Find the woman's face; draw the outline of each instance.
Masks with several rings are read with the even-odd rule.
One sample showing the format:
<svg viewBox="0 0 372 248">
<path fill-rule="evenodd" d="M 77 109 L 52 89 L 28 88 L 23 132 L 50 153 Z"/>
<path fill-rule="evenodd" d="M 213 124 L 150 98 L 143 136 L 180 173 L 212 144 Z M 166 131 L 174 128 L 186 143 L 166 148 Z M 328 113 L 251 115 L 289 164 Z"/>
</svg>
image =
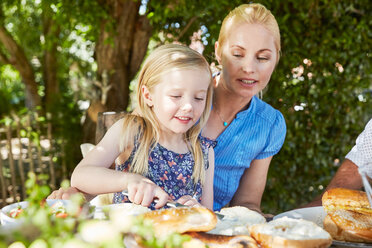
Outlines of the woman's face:
<svg viewBox="0 0 372 248">
<path fill-rule="evenodd" d="M 277 56 L 277 52 L 272 34 L 260 24 L 254 24 L 243 23 L 235 25 L 234 30 L 230 32 L 221 48 L 221 53 L 217 54 L 218 43 L 216 43 L 216 48 L 217 60 L 222 66 L 223 85 L 230 91 L 243 97 L 248 97 L 249 99 L 265 88 L 269 81 L 276 64 Z"/>
</svg>

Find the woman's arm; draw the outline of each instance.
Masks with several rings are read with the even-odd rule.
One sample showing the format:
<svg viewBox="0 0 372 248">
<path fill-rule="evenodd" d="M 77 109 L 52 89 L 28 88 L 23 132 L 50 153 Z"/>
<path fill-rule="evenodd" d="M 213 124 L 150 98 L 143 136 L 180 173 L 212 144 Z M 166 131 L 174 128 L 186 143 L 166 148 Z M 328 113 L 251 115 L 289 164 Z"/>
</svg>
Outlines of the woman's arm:
<svg viewBox="0 0 372 248">
<path fill-rule="evenodd" d="M 253 160 L 250 167 L 246 169 L 242 177 L 241 178 L 239 186 L 233 198 L 230 203 L 231 206 L 244 206 L 252 210 L 262 213 L 260 208 L 262 196 L 265 188 L 266 184 L 267 175 L 272 156 L 264 159 Z"/>
<path fill-rule="evenodd" d="M 213 189 L 214 169 L 214 149 L 211 147 L 209 150 L 209 157 L 208 155 L 209 166 L 206 172 L 205 183 L 203 187 L 203 190 L 201 204 L 212 210 L 213 210 Z"/>
</svg>

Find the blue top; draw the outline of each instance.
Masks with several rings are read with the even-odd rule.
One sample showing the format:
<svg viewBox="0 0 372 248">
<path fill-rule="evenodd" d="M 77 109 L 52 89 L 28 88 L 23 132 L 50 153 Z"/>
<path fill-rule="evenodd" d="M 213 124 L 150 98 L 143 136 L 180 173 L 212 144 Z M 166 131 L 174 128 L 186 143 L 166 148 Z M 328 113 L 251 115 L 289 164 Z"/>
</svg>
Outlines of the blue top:
<svg viewBox="0 0 372 248">
<path fill-rule="evenodd" d="M 251 100 L 249 108 L 243 111 L 238 113 L 236 117 L 224 131 L 217 138 L 217 144 L 214 149 L 215 153 L 214 195 L 214 210 L 219 210 L 231 201 L 239 185 L 240 180 L 246 168 L 249 168 L 252 160 L 259 159 L 263 159 L 274 155 L 279 152 L 284 142 L 286 133 L 286 126 L 284 118 L 280 112 L 258 98 L 255 95 Z"/>
<path fill-rule="evenodd" d="M 195 184 L 192 176 L 194 165 L 194 160 L 191 152 L 180 154 L 171 151 L 157 143 L 149 155 L 148 174 L 144 175 L 170 195 L 173 200 L 176 200 L 185 195 L 190 195 L 200 202 L 202 194 L 202 186 L 200 182 Z M 212 141 L 204 137 L 199 136 L 206 168 L 208 168 L 208 154 L 210 146 L 215 145 L 215 141 Z M 136 142 L 133 150 L 127 161 L 120 165 L 116 166 L 116 170 L 128 172 L 134 157 L 134 155 L 138 148 L 138 143 Z M 114 193 L 113 203 L 129 202 L 128 198 L 120 192 Z M 154 204 L 150 205 L 153 209 Z"/>
</svg>

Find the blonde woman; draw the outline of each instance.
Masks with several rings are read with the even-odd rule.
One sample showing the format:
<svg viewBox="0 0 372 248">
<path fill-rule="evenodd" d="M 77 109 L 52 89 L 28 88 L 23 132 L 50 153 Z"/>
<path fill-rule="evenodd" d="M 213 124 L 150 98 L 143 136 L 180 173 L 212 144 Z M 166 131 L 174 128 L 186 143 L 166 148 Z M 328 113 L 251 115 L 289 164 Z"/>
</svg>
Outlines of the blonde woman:
<svg viewBox="0 0 372 248">
<path fill-rule="evenodd" d="M 261 213 L 260 205 L 266 182 L 267 174 L 272 157 L 280 150 L 284 141 L 286 132 L 285 120 L 280 112 L 261 100 L 257 96 L 268 84 L 275 67 L 278 62 L 280 54 L 280 35 L 279 28 L 274 16 L 262 4 L 244 4 L 231 11 L 225 18 L 222 24 L 218 40 L 215 45 L 216 58 L 222 69 L 215 77 L 214 84 L 214 91 L 213 108 L 207 124 L 202 133 L 206 137 L 218 141 L 215 149 L 214 209 L 218 210 L 227 205 L 233 206 L 237 205 L 244 206 Z"/>
<path fill-rule="evenodd" d="M 198 53 L 187 47 L 179 45 L 165 45 L 156 49 L 146 60 L 140 72 L 137 90 L 137 99 L 138 103 L 137 114 L 129 114 L 114 124 L 99 143 L 76 167 L 71 177 L 71 186 L 80 191 L 92 195 L 115 192 L 113 203 L 119 203 L 128 201 L 148 207 L 156 197 L 159 201 L 150 207 L 158 208 L 163 207 L 168 200 L 174 200 L 189 206 L 201 204 L 211 209 L 213 204 L 213 184 L 214 162 L 213 142 L 200 135 L 201 129 L 206 122 L 210 113 L 212 96 L 212 75 L 207 61 Z M 115 170 L 108 169 L 120 154 L 124 155 L 124 161 L 120 161 Z M 127 190 L 129 194 L 128 198 L 120 192 Z"/>
</svg>

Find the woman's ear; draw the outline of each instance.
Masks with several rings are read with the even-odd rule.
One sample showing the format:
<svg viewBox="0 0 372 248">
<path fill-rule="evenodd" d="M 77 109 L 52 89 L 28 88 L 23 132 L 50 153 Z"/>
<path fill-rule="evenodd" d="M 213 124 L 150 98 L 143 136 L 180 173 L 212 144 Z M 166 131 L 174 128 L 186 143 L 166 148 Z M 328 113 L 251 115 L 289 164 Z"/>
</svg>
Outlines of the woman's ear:
<svg viewBox="0 0 372 248">
<path fill-rule="evenodd" d="M 142 86 L 141 88 L 143 99 L 144 97 L 144 102 L 150 107 L 154 106 L 153 105 L 152 97 L 150 92 L 148 88 L 146 86 Z"/>
<path fill-rule="evenodd" d="M 221 53 L 221 48 L 217 40 L 215 43 L 215 52 L 216 60 L 217 60 L 220 65 L 221 63 L 221 56 L 220 51 Z"/>
</svg>

